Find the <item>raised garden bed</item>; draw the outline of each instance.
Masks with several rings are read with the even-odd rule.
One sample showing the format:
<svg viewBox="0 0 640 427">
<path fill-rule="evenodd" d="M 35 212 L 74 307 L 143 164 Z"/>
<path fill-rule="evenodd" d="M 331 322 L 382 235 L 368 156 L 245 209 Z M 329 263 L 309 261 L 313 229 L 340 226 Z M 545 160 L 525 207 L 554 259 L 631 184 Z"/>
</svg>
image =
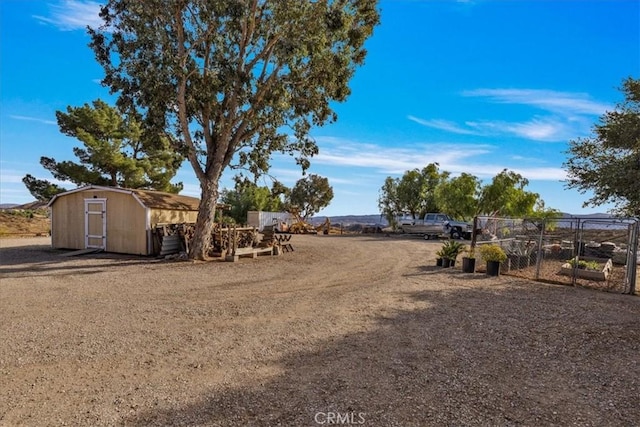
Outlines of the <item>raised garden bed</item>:
<svg viewBox="0 0 640 427">
<path fill-rule="evenodd" d="M 562 264 L 560 274 L 571 276 L 575 275 L 576 277 L 590 280 L 601 281 L 606 281 L 608 278 L 613 268 L 612 260 L 610 259 L 593 258 L 585 257 L 580 258 L 576 257 L 568 262 Z"/>
</svg>

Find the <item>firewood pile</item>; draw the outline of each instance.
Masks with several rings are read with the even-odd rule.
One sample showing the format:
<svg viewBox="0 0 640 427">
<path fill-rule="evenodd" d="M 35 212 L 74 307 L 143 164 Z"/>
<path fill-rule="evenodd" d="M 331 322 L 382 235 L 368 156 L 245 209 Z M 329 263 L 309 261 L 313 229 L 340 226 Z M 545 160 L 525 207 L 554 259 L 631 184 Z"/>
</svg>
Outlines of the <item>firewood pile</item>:
<svg viewBox="0 0 640 427">
<path fill-rule="evenodd" d="M 211 246 L 209 250 L 209 256 L 223 256 L 234 248 L 250 248 L 257 245 L 257 233 L 254 227 L 233 227 L 235 228 L 221 226 L 216 224 L 212 233 Z"/>
<path fill-rule="evenodd" d="M 271 247 L 277 244 L 276 236 L 273 225 L 263 227 L 262 238 L 258 245 L 260 247 Z"/>
<path fill-rule="evenodd" d="M 195 233 L 195 223 L 180 223 L 176 224 L 159 224 L 152 230 L 154 249 L 154 253 L 164 256 L 171 254 L 182 252 L 188 252 L 191 241 Z M 250 248 L 257 245 L 257 231 L 253 228 L 234 228 L 221 224 L 215 224 L 212 234 L 210 247 L 208 251 L 209 256 L 216 257 L 223 256 L 234 248 Z"/>
<path fill-rule="evenodd" d="M 180 223 L 178 224 L 157 224 L 155 228 L 152 230 L 153 248 L 155 253 L 164 256 L 181 252 L 188 252 L 188 243 L 193 235 L 195 224 Z"/>
</svg>

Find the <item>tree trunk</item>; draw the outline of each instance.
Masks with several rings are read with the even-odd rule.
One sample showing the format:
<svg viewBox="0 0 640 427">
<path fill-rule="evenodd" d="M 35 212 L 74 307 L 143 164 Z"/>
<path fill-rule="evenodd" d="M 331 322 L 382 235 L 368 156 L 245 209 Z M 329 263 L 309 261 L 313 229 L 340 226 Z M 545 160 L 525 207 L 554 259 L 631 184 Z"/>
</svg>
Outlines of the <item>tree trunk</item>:
<svg viewBox="0 0 640 427">
<path fill-rule="evenodd" d="M 189 248 L 189 258 L 197 260 L 208 260 L 208 253 L 211 243 L 212 233 L 215 222 L 215 212 L 217 204 L 218 192 L 218 180 L 201 183 L 201 198 L 199 206 L 199 210 L 194 235 Z"/>
</svg>

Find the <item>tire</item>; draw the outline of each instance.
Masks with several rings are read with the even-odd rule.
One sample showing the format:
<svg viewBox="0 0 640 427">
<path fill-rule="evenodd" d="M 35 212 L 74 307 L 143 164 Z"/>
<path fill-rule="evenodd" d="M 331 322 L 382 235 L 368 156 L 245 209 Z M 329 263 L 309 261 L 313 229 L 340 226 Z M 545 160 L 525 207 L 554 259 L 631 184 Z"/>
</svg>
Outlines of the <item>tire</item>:
<svg viewBox="0 0 640 427">
<path fill-rule="evenodd" d="M 459 239 L 462 237 L 461 234 L 460 230 L 456 228 L 453 228 L 450 233 L 451 240 L 452 239 Z"/>
<path fill-rule="evenodd" d="M 423 236 L 424 240 L 430 240 L 431 236 L 428 234 L 426 234 Z"/>
</svg>

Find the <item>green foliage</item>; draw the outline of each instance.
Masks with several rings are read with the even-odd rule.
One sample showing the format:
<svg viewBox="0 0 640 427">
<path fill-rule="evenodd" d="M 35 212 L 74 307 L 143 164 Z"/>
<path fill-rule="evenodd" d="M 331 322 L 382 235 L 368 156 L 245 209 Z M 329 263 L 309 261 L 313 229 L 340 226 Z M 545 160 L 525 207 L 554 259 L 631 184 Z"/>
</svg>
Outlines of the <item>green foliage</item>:
<svg viewBox="0 0 640 427">
<path fill-rule="evenodd" d="M 565 261 L 573 268 L 590 270 L 594 270 L 596 271 L 601 270 L 601 266 L 599 262 L 595 261 L 590 261 L 579 259 L 581 260 L 577 260 L 575 258 Z"/>
<path fill-rule="evenodd" d="M 408 212 L 415 218 L 422 217 L 428 212 L 433 212 L 438 211 L 435 198 L 435 191 L 440 182 L 448 177 L 448 172 L 439 172 L 438 163 L 431 163 L 421 170 L 416 169 L 405 172 L 397 185 L 397 195 L 404 212 Z"/>
<path fill-rule="evenodd" d="M 585 202 L 584 206 L 597 206 L 611 202 L 616 205 L 615 213 L 627 216 L 640 216 L 640 144 L 640 80 L 629 77 L 623 81 L 621 90 L 625 97 L 624 102 L 618 104 L 615 109 L 602 115 L 598 124 L 593 126 L 593 136 L 586 138 L 579 138 L 569 142 L 568 159 L 564 165 L 568 173 L 567 187 L 576 189 L 583 193 L 592 192 L 593 196 Z"/>
<path fill-rule="evenodd" d="M 79 162 L 66 161 L 58 162 L 52 158 L 42 156 L 40 162 L 57 179 L 74 182 L 78 186 L 90 184 L 120 187 L 150 189 L 178 193 L 182 188 L 182 184 L 173 184 L 169 181 L 174 177 L 183 160 L 182 156 L 174 151 L 168 137 L 158 134 L 143 131 L 140 123 L 134 115 L 123 115 L 115 108 L 100 100 L 95 100 L 91 105 L 85 104 L 81 107 L 67 107 L 67 112 L 56 111 L 58 124 L 62 133 L 80 140 L 84 147 L 75 147 L 73 151 Z M 26 176 L 23 180 L 30 190 L 46 189 L 42 196 L 59 189 L 46 181 L 37 182 Z"/>
<path fill-rule="evenodd" d="M 330 204 L 334 196 L 332 187 L 330 186 L 327 178 L 312 174 L 308 177 L 298 180 L 291 191 L 289 201 L 292 206 L 297 206 L 304 221 L 311 217 Z"/>
<path fill-rule="evenodd" d="M 508 258 L 505 252 L 500 246 L 493 244 L 483 244 L 478 246 L 478 250 L 481 256 L 484 261 L 492 261 L 503 262 Z"/>
<path fill-rule="evenodd" d="M 128 0 L 108 0 L 100 13 L 106 24 L 100 29 L 90 29 L 91 46 L 106 74 L 103 83 L 119 94 L 118 104 L 127 108 L 134 106 L 145 112 L 145 124 L 161 130 L 170 130 L 179 137 L 202 188 L 203 207 L 200 211 L 190 256 L 205 259 L 211 232 L 220 176 L 227 167 L 245 168 L 255 175 L 267 172 L 272 152 L 293 154 L 304 171 L 309 165 L 309 158 L 319 151 L 309 132 L 311 128 L 338 119 L 331 107 L 333 101 L 344 102 L 350 93 L 348 84 L 357 66 L 363 64 L 366 53 L 363 45 L 379 21 L 375 0 L 304 1 L 294 0 L 217 1 L 203 0 L 132 2 Z"/>
<path fill-rule="evenodd" d="M 34 197 L 39 201 L 48 201 L 52 198 L 57 194 L 67 191 L 66 189 L 50 182 L 45 180 L 40 180 L 29 174 L 28 174 L 21 180 L 25 185 L 33 197 Z"/>
<path fill-rule="evenodd" d="M 471 259 L 475 259 L 476 258 L 475 253 L 475 246 L 472 245 L 467 248 L 465 248 L 464 252 L 467 254 L 466 257 Z"/>
<path fill-rule="evenodd" d="M 468 173 L 462 173 L 461 175 L 445 180 L 438 185 L 435 191 L 436 200 L 441 211 L 450 215 L 455 218 L 471 218 L 477 214 L 478 208 L 478 200 L 481 189 L 481 184 L 478 178 Z"/>
<path fill-rule="evenodd" d="M 439 171 L 437 163 L 432 163 L 419 172 L 417 169 L 405 172 L 402 179 L 387 177 L 380 191 L 378 206 L 387 219 L 392 218 L 399 212 L 410 212 L 414 218 L 423 217 L 426 212 L 443 212 L 455 218 L 464 218 L 468 219 L 480 214 L 499 215 L 517 217 L 530 216 L 534 211 L 534 206 L 541 201 L 538 194 L 526 191 L 528 180 L 515 172 L 504 170 L 495 176 L 490 183 L 483 186 L 478 178 L 468 173 L 463 173 L 459 176 L 451 178 L 448 171 Z"/>
<path fill-rule="evenodd" d="M 541 231 L 543 224 L 546 231 L 554 231 L 557 226 L 557 219 L 563 214 L 559 210 L 551 208 L 547 208 L 543 200 L 538 200 L 535 208 L 528 218 Z"/>
<path fill-rule="evenodd" d="M 519 174 L 505 169 L 495 176 L 490 183 L 482 187 L 478 203 L 477 214 L 481 214 L 498 215 L 512 217 L 521 217 L 531 215 L 534 207 L 539 198 L 539 194 L 526 191 L 524 188 L 528 185 L 528 180 Z"/>
<path fill-rule="evenodd" d="M 398 189 L 397 189 L 399 180 L 391 177 L 387 177 L 379 193 L 378 204 L 380 211 L 390 225 L 395 229 L 397 226 L 397 214 L 404 211 L 404 207 L 401 202 L 398 196 Z"/>
<path fill-rule="evenodd" d="M 453 240 L 448 240 L 444 242 L 444 243 L 440 252 L 443 258 L 446 258 L 452 260 L 456 260 L 459 254 L 465 250 L 465 245 L 457 241 Z"/>
<path fill-rule="evenodd" d="M 247 219 L 247 212 L 252 210 L 265 211 L 280 211 L 285 210 L 285 203 L 281 196 L 288 194 L 290 190 L 280 183 L 276 181 L 271 189 L 265 186 L 261 187 L 248 180 L 237 177 L 234 190 L 223 189 L 221 193 L 221 202 L 230 205 L 231 209 L 227 215 L 237 223 L 246 223 Z"/>
<path fill-rule="evenodd" d="M 395 178 L 387 177 L 383 186 L 380 191 L 378 205 L 386 219 L 395 221 L 395 216 L 402 211 L 411 214 L 413 218 L 423 217 L 428 212 L 438 212 L 438 207 L 436 200 L 436 188 L 449 176 L 449 172 L 440 172 L 438 163 L 431 163 L 421 170 L 417 169 L 406 171 L 401 178 Z"/>
</svg>

